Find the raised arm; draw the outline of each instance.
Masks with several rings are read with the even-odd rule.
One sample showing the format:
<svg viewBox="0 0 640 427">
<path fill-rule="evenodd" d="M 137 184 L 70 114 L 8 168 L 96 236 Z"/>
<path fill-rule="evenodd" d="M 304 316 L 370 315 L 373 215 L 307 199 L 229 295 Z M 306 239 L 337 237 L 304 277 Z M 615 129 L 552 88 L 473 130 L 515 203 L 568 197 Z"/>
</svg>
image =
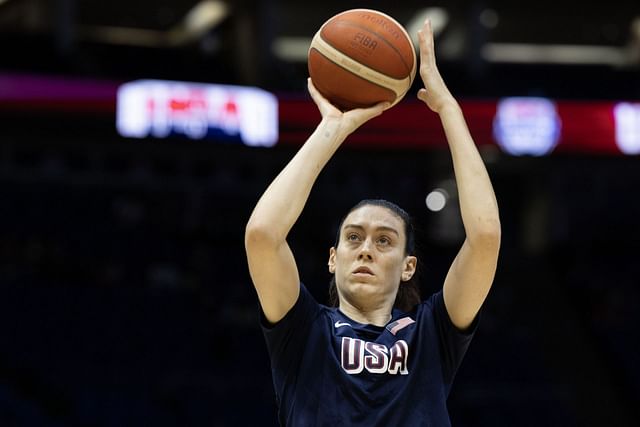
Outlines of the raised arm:
<svg viewBox="0 0 640 427">
<path fill-rule="evenodd" d="M 460 329 L 466 329 L 472 323 L 487 295 L 494 279 L 499 251 L 501 231 L 497 204 L 494 192 L 486 169 L 468 129 L 460 107 L 443 82 L 436 65 L 432 29 L 428 20 L 419 32 L 420 54 L 420 72 L 425 88 L 419 90 L 418 98 L 425 102 L 434 112 L 438 113 L 446 135 L 452 157 L 459 198 L 461 214 L 466 234 L 466 239 L 451 266 L 445 280 L 443 292 L 446 308 L 453 323 Z"/>
<path fill-rule="evenodd" d="M 248 222 L 245 232 L 245 246 L 251 278 L 257 291 L 261 306 L 268 321 L 274 323 L 280 320 L 291 308 L 299 296 L 299 277 L 294 257 L 286 241 L 287 235 L 300 215 L 314 183 L 322 169 L 347 136 L 368 120 L 380 114 L 388 107 L 388 103 L 382 104 L 366 109 L 358 109 L 343 113 L 330 104 L 316 89 L 309 78 L 308 89 L 322 116 L 320 124 L 298 152 L 269 186 L 258 202 Z"/>
</svg>

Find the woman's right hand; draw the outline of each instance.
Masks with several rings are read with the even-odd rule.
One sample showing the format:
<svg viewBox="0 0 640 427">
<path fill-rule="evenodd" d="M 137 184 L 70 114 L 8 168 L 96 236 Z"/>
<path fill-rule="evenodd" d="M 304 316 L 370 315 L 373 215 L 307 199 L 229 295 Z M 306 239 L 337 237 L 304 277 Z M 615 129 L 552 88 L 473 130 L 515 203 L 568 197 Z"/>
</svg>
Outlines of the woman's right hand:
<svg viewBox="0 0 640 427">
<path fill-rule="evenodd" d="M 330 103 L 317 89 L 310 78 L 308 78 L 308 89 L 311 96 L 320 111 L 323 120 L 338 124 L 339 131 L 344 133 L 345 137 L 353 132 L 366 122 L 373 118 L 382 114 L 382 112 L 390 107 L 392 103 L 386 102 L 382 102 L 367 108 L 359 108 L 343 112 Z"/>
</svg>

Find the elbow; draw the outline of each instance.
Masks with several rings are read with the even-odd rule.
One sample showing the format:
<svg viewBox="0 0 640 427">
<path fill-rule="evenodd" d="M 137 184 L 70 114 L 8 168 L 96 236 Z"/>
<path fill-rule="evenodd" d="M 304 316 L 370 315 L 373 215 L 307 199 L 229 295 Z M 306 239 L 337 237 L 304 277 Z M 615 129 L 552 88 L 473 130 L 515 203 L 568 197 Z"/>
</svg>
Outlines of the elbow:
<svg viewBox="0 0 640 427">
<path fill-rule="evenodd" d="M 274 231 L 272 225 L 253 220 L 250 220 L 245 228 L 245 247 L 248 248 L 260 246 L 266 246 L 268 245 L 277 246 L 279 241 L 281 240 Z"/>
<path fill-rule="evenodd" d="M 501 239 L 501 227 L 499 218 L 488 220 L 484 220 L 479 224 L 469 233 L 467 233 L 467 238 L 473 246 L 480 246 L 486 249 L 492 249 L 499 250 Z"/>
</svg>

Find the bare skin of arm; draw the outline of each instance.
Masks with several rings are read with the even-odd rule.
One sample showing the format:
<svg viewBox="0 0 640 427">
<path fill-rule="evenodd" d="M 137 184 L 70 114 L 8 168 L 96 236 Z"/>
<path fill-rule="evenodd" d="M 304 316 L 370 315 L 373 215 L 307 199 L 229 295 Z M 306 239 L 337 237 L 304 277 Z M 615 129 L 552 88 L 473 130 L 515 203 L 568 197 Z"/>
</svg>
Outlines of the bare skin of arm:
<svg viewBox="0 0 640 427">
<path fill-rule="evenodd" d="M 487 296 L 494 280 L 500 246 L 501 230 L 497 203 L 490 179 L 481 157 L 470 134 L 460 107 L 446 86 L 436 66 L 432 29 L 428 20 L 419 32 L 420 52 L 420 73 L 425 87 L 418 92 L 418 98 L 427 104 L 430 109 L 439 115 L 445 132 L 451 153 L 458 191 L 461 213 L 466 235 L 465 241 L 453 262 L 445 279 L 443 292 L 446 307 L 453 324 L 460 329 L 465 329 L 470 326 Z"/>
<path fill-rule="evenodd" d="M 294 256 L 286 240 L 288 234 L 302 212 L 312 188 L 320 172 L 332 156 L 348 136 L 367 121 L 381 114 L 390 104 L 382 103 L 368 109 L 355 109 L 343 113 L 326 100 L 317 90 L 309 78 L 308 89 L 322 116 L 320 124 L 297 153 L 270 185 L 259 200 L 247 224 L 245 232 L 245 246 L 251 277 L 257 292 L 262 309 L 268 321 L 274 323 L 280 320 L 291 308 L 297 300 L 299 292 L 299 275 Z"/>
</svg>

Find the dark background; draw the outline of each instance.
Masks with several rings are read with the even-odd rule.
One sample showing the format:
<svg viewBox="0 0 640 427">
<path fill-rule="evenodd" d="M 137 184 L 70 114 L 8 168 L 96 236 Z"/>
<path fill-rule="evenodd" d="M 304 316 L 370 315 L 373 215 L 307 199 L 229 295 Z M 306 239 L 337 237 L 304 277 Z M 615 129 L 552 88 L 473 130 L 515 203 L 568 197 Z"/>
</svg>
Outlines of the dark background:
<svg viewBox="0 0 640 427">
<path fill-rule="evenodd" d="M 0 101 L 0 426 L 200 426 L 277 425 L 267 352 L 258 324 L 258 303 L 247 272 L 243 246 L 244 224 L 261 193 L 295 152 L 296 147 L 254 148 L 219 141 L 157 140 L 130 141 L 116 136 L 112 107 L 98 105 L 86 110 Z M 83 1 L 6 0 L 0 4 L 0 73 L 5 73 L 124 82 L 142 77 L 259 86 L 283 98 L 305 96 L 306 63 L 281 60 L 270 48 L 281 37 L 308 37 L 335 12 L 354 7 L 377 8 L 407 23 L 418 9 L 440 6 L 448 12 L 450 21 L 436 40 L 440 69 L 453 93 L 462 100 L 534 95 L 566 100 L 636 100 L 640 98 L 639 35 L 631 30 L 640 15 L 637 1 L 587 2 L 421 1 L 324 1 L 311 4 L 289 0 L 226 1 L 227 14 L 216 26 L 179 40 L 171 38 L 196 0 Z M 639 422 L 640 374 L 637 363 L 638 340 L 640 209 L 637 193 L 640 171 L 638 157 L 569 153 L 540 157 L 513 157 L 494 151 L 483 153 L 498 196 L 503 229 L 503 244 L 496 280 L 483 312 L 481 326 L 461 368 L 448 403 L 454 426 L 632 426 Z M 344 146 L 324 170 L 290 239 L 304 281 L 319 301 L 324 301 L 329 275 L 325 265 L 339 219 L 348 208 L 364 197 L 383 197 L 399 203 L 415 217 L 419 233 L 423 294 L 437 291 L 461 242 L 459 215 L 453 203 L 440 213 L 428 212 L 423 199 L 433 187 L 450 185 L 452 174 L 449 153 L 443 149 L 396 149 Z M 492 61 L 481 54 L 488 43 L 595 46 L 614 49 L 623 58 L 615 64 L 605 58 L 585 63 Z M 143 30 L 118 41 L 103 35 L 105 27 Z M 417 82 L 407 98 L 415 97 Z"/>
</svg>

